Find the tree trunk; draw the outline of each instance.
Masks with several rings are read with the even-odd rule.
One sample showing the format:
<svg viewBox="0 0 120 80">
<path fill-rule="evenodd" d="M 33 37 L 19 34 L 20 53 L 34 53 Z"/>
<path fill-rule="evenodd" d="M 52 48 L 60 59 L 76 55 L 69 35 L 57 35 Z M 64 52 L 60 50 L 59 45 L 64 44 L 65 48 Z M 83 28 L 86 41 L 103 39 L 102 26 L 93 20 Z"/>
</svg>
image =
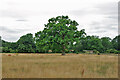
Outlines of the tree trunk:
<svg viewBox="0 0 120 80">
<path fill-rule="evenodd" d="M 65 55 L 65 45 L 63 43 L 62 48 L 63 48 L 62 55 Z M 63 35 L 62 39 L 64 40 L 65 35 Z"/>
<path fill-rule="evenodd" d="M 65 46 L 63 44 L 63 48 L 62 55 L 65 55 Z"/>
<path fill-rule="evenodd" d="M 65 55 L 65 53 L 62 53 L 62 55 Z"/>
</svg>

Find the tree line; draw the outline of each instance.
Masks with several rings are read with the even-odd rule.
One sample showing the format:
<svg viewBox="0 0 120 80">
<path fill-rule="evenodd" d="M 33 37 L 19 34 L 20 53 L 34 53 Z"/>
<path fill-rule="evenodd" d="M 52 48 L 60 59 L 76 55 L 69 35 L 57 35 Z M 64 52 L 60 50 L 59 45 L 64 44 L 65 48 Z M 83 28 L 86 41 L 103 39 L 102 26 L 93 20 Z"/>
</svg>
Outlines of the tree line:
<svg viewBox="0 0 120 80">
<path fill-rule="evenodd" d="M 100 38 L 97 36 L 89 36 L 86 34 L 84 29 L 80 30 L 81 31 L 77 30 L 77 26 L 80 25 L 74 20 L 69 19 L 69 17 L 67 16 L 56 16 L 58 17 L 54 17 L 50 19 L 49 19 L 47 24 L 45 24 L 45 27 L 43 31 L 38 31 L 40 32 L 35 33 L 35 37 L 33 37 L 33 34 L 29 33 L 20 37 L 20 39 L 16 42 L 8 42 L 0 39 L 0 40 L 2 44 L 0 47 L 1 48 L 3 53 L 50 53 L 48 52 L 57 53 L 62 53 L 64 55 L 66 53 L 81 53 L 85 51 L 83 50 L 92 50 L 96 53 L 120 53 L 119 48 L 120 35 L 119 35 L 112 39 L 108 37 L 104 37 Z"/>
</svg>

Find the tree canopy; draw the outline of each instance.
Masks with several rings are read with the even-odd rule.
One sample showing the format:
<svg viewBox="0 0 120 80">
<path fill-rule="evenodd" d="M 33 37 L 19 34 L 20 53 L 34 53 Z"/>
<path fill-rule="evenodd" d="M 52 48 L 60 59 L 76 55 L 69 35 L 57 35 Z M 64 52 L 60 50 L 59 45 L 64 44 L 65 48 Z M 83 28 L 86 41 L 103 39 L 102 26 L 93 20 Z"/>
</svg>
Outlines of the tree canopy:
<svg viewBox="0 0 120 80">
<path fill-rule="evenodd" d="M 59 17 L 49 19 L 47 24 L 45 24 L 45 26 L 44 30 L 36 33 L 35 36 L 36 45 L 39 50 L 42 48 L 43 48 L 43 51 L 49 49 L 51 49 L 55 51 L 61 52 L 61 49 L 64 54 L 65 50 L 68 50 L 70 45 L 73 45 L 73 42 L 75 42 L 79 40 L 83 35 L 84 34 L 85 34 L 84 30 L 78 31 L 76 26 L 80 25 L 74 20 L 69 19 L 69 17 L 67 16 L 57 16 Z M 57 49 L 58 48 L 60 49 Z"/>
<path fill-rule="evenodd" d="M 17 48 L 18 52 L 26 52 L 27 53 L 34 52 L 35 47 L 34 38 L 33 40 L 33 36 L 30 32 L 29 34 L 27 34 L 21 37 L 20 38 L 17 42 Z"/>
</svg>

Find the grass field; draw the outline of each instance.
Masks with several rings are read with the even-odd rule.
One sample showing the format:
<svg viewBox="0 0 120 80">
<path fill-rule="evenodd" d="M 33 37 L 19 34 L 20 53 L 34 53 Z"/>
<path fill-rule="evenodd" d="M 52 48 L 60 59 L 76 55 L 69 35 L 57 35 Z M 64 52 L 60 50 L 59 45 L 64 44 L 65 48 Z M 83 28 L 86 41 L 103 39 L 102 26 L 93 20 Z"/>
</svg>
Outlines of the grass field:
<svg viewBox="0 0 120 80">
<path fill-rule="evenodd" d="M 64 56 L 61 56 L 61 54 L 19 54 L 17 57 L 16 54 L 12 54 L 12 56 L 8 56 L 8 54 L 3 54 L 2 57 L 2 77 L 5 78 L 117 78 L 118 76 L 118 56 L 116 55 L 96 55 L 88 54 L 68 54 Z"/>
</svg>

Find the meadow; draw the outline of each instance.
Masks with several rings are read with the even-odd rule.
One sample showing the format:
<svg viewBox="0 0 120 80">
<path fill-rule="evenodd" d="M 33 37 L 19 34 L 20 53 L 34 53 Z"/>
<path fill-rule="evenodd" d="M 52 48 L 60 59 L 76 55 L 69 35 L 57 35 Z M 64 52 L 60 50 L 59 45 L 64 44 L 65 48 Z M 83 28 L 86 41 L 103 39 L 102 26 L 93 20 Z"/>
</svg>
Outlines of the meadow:
<svg viewBox="0 0 120 80">
<path fill-rule="evenodd" d="M 8 56 L 8 54 L 4 53 L 2 55 L 2 77 L 5 78 L 117 78 L 118 76 L 118 55 L 113 54 L 109 55 L 105 55 L 89 54 L 67 54 L 64 56 L 63 56 L 60 54 L 24 54 L 24 53 L 16 55 L 17 54 L 11 54 L 11 56 Z"/>
</svg>

